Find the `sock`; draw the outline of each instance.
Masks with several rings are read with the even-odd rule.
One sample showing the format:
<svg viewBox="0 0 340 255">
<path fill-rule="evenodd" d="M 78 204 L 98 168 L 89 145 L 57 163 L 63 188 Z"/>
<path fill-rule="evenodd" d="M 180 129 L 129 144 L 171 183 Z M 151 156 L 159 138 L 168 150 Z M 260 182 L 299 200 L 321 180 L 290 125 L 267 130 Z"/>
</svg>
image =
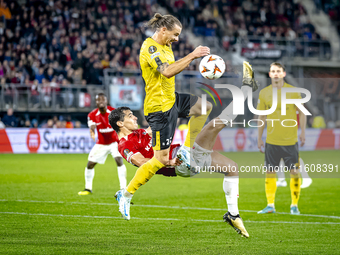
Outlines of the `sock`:
<svg viewBox="0 0 340 255">
<path fill-rule="evenodd" d="M 275 174 L 270 174 L 266 173 L 265 186 L 266 195 L 267 199 L 267 204 L 270 206 L 274 207 L 275 198 L 276 188 L 277 190 Z"/>
<path fill-rule="evenodd" d="M 308 174 L 308 172 L 306 172 L 305 167 L 304 161 L 300 158 L 299 157 L 300 169 L 301 177 L 304 178 L 310 178 Z"/>
<path fill-rule="evenodd" d="M 285 181 L 285 177 L 284 168 L 285 165 L 283 160 L 281 159 L 280 163 L 279 167 L 280 165 L 280 169 L 277 173 L 277 176 L 279 181 Z"/>
<path fill-rule="evenodd" d="M 124 164 L 121 166 L 117 166 L 118 176 L 120 185 L 120 189 L 126 188 L 127 181 L 126 180 L 127 173 L 126 170 L 126 166 Z"/>
<path fill-rule="evenodd" d="M 87 189 L 92 191 L 92 187 L 94 175 L 95 173 L 94 168 L 92 169 L 85 168 L 85 189 Z"/>
<path fill-rule="evenodd" d="M 194 116 L 191 117 L 188 124 L 188 131 L 184 144 L 184 146 L 191 148 L 193 145 L 197 136 L 201 131 L 212 109 L 208 110 L 206 115 Z"/>
<path fill-rule="evenodd" d="M 130 193 L 130 194 L 134 194 L 135 192 L 140 186 L 145 184 L 157 171 L 165 166 L 154 157 L 140 167 L 137 170 L 134 177 L 133 178 L 130 182 L 126 189 L 126 191 Z"/>
<path fill-rule="evenodd" d="M 223 189 L 225 193 L 227 203 L 228 207 L 228 211 L 229 211 L 231 215 L 235 216 L 239 214 L 238 206 L 239 188 L 239 177 L 237 176 L 230 176 L 232 177 L 225 176 L 224 178 L 223 185 Z"/>
<path fill-rule="evenodd" d="M 300 173 L 296 175 L 291 174 L 290 177 L 291 177 L 290 184 L 291 194 L 292 202 L 292 206 L 297 206 L 300 194 L 301 188 L 301 178 Z"/>
</svg>

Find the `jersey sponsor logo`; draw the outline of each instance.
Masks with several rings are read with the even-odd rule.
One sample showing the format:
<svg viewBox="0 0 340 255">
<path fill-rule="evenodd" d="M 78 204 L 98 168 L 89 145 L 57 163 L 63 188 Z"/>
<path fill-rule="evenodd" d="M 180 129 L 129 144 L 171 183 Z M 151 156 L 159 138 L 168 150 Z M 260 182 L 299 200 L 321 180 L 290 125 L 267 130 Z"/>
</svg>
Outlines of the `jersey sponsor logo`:
<svg viewBox="0 0 340 255">
<path fill-rule="evenodd" d="M 148 50 L 149 53 L 152 54 L 156 52 L 157 50 L 158 49 L 154 46 L 150 46 Z"/>
<path fill-rule="evenodd" d="M 160 52 L 157 52 L 151 55 L 151 60 L 157 56 L 160 56 Z"/>
<path fill-rule="evenodd" d="M 99 129 L 99 132 L 102 133 L 107 133 L 115 131 L 112 129 L 114 128 L 107 128 L 103 129 Z"/>
</svg>

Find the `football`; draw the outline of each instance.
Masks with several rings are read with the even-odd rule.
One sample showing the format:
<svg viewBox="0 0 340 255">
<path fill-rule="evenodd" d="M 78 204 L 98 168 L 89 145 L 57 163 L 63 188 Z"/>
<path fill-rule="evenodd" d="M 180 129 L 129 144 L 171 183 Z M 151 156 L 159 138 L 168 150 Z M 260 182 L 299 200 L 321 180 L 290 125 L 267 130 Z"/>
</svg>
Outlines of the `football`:
<svg viewBox="0 0 340 255">
<path fill-rule="evenodd" d="M 215 55 L 209 55 L 204 57 L 201 61 L 199 66 L 199 70 L 202 76 L 207 79 L 212 80 L 213 80 L 217 79 L 221 77 L 225 71 L 225 63 L 223 59 L 219 56 Z"/>
</svg>

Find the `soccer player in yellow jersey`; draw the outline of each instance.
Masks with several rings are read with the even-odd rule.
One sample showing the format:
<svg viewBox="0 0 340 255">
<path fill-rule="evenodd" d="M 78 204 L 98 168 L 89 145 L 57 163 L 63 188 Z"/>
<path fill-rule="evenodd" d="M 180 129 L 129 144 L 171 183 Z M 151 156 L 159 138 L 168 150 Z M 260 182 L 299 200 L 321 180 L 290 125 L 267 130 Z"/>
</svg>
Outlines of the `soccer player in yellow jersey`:
<svg viewBox="0 0 340 255">
<path fill-rule="evenodd" d="M 140 64 L 145 87 L 146 94 L 144 104 L 144 111 L 145 117 L 152 131 L 152 145 L 154 152 L 154 157 L 137 169 L 136 174 L 125 189 L 118 191 L 116 195 L 122 215 L 125 219 L 130 220 L 129 205 L 130 201 L 133 195 L 138 188 L 143 185 L 160 169 L 167 165 L 176 165 L 180 164 L 178 159 L 169 160 L 169 150 L 175 131 L 178 117 L 186 118 L 191 115 L 188 134 L 184 144 L 187 151 L 193 144 L 197 135 L 202 129 L 211 110 L 212 106 L 209 102 L 207 105 L 207 115 L 201 115 L 201 99 L 196 96 L 188 94 L 175 93 L 175 75 L 184 70 L 193 60 L 210 54 L 210 49 L 207 47 L 199 46 L 192 52 L 180 60 L 175 61 L 171 46 L 173 42 L 178 41 L 182 30 L 182 25 L 178 19 L 171 15 L 163 15 L 156 13 L 152 19 L 148 22 L 148 26 L 156 31 L 154 35 L 144 41 L 140 53 Z"/>
<path fill-rule="evenodd" d="M 262 140 L 262 136 L 265 125 L 258 128 L 258 148 L 263 154 L 263 147 L 265 147 L 265 159 L 267 170 L 265 184 L 265 188 L 268 206 L 257 213 L 275 213 L 275 205 L 274 207 L 275 193 L 277 188 L 276 183 L 276 175 L 275 170 L 279 168 L 281 157 L 290 171 L 291 178 L 290 182 L 291 196 L 292 201 L 290 209 L 291 214 L 300 214 L 297 204 L 300 196 L 301 184 L 301 180 L 299 172 L 298 126 L 296 122 L 297 116 L 296 112 L 299 111 L 299 121 L 301 129 L 300 140 L 302 147 L 305 141 L 306 117 L 304 113 L 293 104 L 286 105 L 286 115 L 281 115 L 281 89 L 287 87 L 294 87 L 284 82 L 284 78 L 286 75 L 285 68 L 281 63 L 273 62 L 270 67 L 269 77 L 271 78 L 272 84 L 260 91 L 257 110 L 267 110 L 271 108 L 272 104 L 272 98 L 273 88 L 277 87 L 278 103 L 276 110 L 271 114 L 267 116 L 258 116 L 265 123 L 267 118 L 267 136 L 265 146 Z M 300 93 L 287 93 L 287 99 L 301 99 Z"/>
</svg>

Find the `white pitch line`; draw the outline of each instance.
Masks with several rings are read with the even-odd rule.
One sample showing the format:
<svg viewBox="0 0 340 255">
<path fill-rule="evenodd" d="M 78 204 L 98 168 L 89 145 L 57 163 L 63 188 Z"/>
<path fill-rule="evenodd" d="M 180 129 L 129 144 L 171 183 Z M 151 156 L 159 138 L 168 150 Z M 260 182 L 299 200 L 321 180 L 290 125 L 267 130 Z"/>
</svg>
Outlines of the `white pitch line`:
<svg viewBox="0 0 340 255">
<path fill-rule="evenodd" d="M 36 213 L 14 212 L 0 212 L 0 214 L 15 215 L 39 216 L 56 217 L 61 217 L 80 218 L 84 218 L 105 219 L 122 219 L 122 217 L 108 216 L 102 216 L 80 215 L 75 215 L 53 214 Z M 252 223 L 257 223 L 261 224 L 265 223 L 278 224 L 302 224 L 323 225 L 340 225 L 340 223 L 332 222 L 303 222 L 281 221 L 254 221 L 246 220 L 243 222 Z M 132 217 L 133 220 L 141 220 L 162 221 L 186 221 L 186 219 L 164 218 L 144 218 Z M 212 220 L 192 219 L 187 219 L 187 221 L 196 222 L 210 222 L 221 223 L 224 221 L 220 220 Z"/>
<path fill-rule="evenodd" d="M 118 204 L 116 203 L 99 203 L 77 202 L 55 201 L 48 201 L 26 200 L 14 200 L 0 199 L 0 202 L 14 202 L 35 203 L 46 203 L 65 204 L 69 204 L 90 205 L 99 205 L 114 206 L 118 206 Z M 139 207 L 160 208 L 171 209 L 192 210 L 197 210 L 218 211 L 225 211 L 228 209 L 224 208 L 213 208 L 191 207 L 174 206 L 154 205 L 146 205 L 134 204 L 133 207 Z M 298 215 L 294 215 L 297 216 L 314 217 L 325 218 L 336 219 L 340 219 L 340 216 L 324 215 L 305 214 L 302 214 Z M 238 211 L 244 212 L 257 213 L 257 211 L 251 210 L 240 210 Z M 291 215 L 290 213 L 286 212 L 276 212 L 276 214 Z"/>
</svg>

